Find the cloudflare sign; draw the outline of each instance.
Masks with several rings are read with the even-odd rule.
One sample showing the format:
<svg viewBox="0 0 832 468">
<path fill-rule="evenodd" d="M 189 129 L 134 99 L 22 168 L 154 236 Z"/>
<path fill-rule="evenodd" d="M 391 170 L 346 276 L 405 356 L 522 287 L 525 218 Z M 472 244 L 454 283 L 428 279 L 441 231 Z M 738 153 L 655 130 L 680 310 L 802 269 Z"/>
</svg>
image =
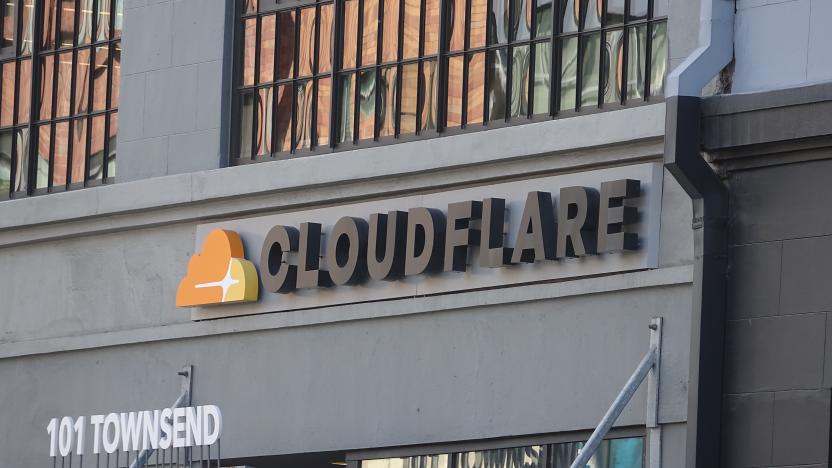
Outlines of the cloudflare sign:
<svg viewBox="0 0 832 468">
<path fill-rule="evenodd" d="M 176 305 L 181 307 L 236 304 L 240 313 L 254 313 L 416 296 L 471 289 L 481 289 L 655 267 L 656 263 L 661 195 L 661 165 L 650 163 L 442 192 L 201 225 L 197 228 L 198 247 L 177 290 Z M 251 308 L 246 304 L 259 303 L 262 307 Z M 196 319 L 217 316 L 203 314 Z"/>
</svg>

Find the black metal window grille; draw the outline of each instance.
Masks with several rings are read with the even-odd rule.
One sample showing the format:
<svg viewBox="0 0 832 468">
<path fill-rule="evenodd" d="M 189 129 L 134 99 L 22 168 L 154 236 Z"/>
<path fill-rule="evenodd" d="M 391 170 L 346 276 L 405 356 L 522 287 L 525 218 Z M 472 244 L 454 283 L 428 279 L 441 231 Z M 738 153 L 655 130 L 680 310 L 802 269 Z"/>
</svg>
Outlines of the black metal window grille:
<svg viewBox="0 0 832 468">
<path fill-rule="evenodd" d="M 621 108 L 661 99 L 668 60 L 666 8 L 662 0 L 300 0 L 287 7 L 275 0 L 238 0 L 236 87 L 233 111 L 232 163 L 245 163 L 370 145 Z"/>
<path fill-rule="evenodd" d="M 3 7 L 2 46 L 0 54 L 0 198 L 17 197 L 53 192 L 112 182 L 115 175 L 116 141 L 118 118 L 123 0 L 6 0 Z"/>
</svg>

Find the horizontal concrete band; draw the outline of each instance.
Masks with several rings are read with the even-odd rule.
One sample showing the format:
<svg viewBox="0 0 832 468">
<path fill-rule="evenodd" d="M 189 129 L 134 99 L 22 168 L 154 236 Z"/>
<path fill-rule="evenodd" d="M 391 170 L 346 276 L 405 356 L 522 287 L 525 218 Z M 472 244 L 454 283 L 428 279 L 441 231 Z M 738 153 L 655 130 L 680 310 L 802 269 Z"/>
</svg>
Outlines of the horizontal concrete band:
<svg viewBox="0 0 832 468">
<path fill-rule="evenodd" d="M 832 122 L 828 117 L 832 109 L 832 82 L 815 85 L 756 93 L 716 96 L 705 99 L 702 108 L 704 124 L 703 145 L 707 150 L 719 152 L 716 156 L 719 160 L 734 157 L 759 156 L 761 150 L 757 149 L 748 154 L 740 152 L 735 154 L 727 150 L 756 145 L 788 142 L 793 147 L 796 140 L 829 137 L 832 133 Z M 784 152 L 801 148 L 778 148 Z"/>
<path fill-rule="evenodd" d="M 209 336 L 306 326 L 463 309 L 496 305 L 537 301 L 634 289 L 658 287 L 692 283 L 693 267 L 686 265 L 623 274 L 604 276 L 540 285 L 528 285 L 413 298 L 257 315 L 210 321 L 183 323 L 161 326 L 55 338 L 14 342 L 0 345 L 0 359 L 72 351 Z"/>
<path fill-rule="evenodd" d="M 296 209 L 322 202 L 330 204 L 417 190 L 421 191 L 545 173 L 573 171 L 651 159 L 661 155 L 664 130 L 665 105 L 661 103 L 612 112 L 494 129 L 486 131 L 337 153 L 154 178 L 0 203 L 0 247 L 95 233 L 197 220 L 247 215 L 259 212 Z"/>
</svg>

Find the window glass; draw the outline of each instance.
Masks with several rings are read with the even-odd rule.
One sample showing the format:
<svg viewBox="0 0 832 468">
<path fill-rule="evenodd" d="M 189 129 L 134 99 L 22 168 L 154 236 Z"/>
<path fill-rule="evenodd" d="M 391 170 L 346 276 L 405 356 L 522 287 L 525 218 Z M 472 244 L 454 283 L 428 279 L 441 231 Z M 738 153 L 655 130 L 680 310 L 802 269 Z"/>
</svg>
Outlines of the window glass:
<svg viewBox="0 0 832 468">
<path fill-rule="evenodd" d="M 487 21 L 487 0 L 470 0 L 471 8 L 470 7 L 471 18 L 469 27 L 470 31 L 469 34 L 470 48 L 479 48 L 484 46 L 486 41 Z"/>
<path fill-rule="evenodd" d="M 332 65 L 332 56 L 331 52 L 332 46 L 333 14 L 332 16 L 333 4 L 328 4 L 319 6 L 318 26 L 319 30 L 318 57 L 318 71 L 321 73 L 330 72 Z"/>
<path fill-rule="evenodd" d="M 666 78 L 668 56 L 667 41 L 667 23 L 661 22 L 651 26 L 652 30 L 650 78 L 650 96 L 660 96 L 664 94 L 665 76 Z"/>
<path fill-rule="evenodd" d="M 266 87 L 258 89 L 255 117 L 257 124 L 254 143 L 255 143 L 255 156 L 259 157 L 272 155 L 272 118 L 273 114 L 272 109 L 273 104 L 272 87 Z"/>
<path fill-rule="evenodd" d="M 561 61 L 560 84 L 560 104 L 559 109 L 563 111 L 570 110 L 574 110 L 576 106 L 577 78 L 578 54 L 578 37 L 571 37 L 561 41 Z"/>
<path fill-rule="evenodd" d="M 111 0 L 98 0 L 98 10 L 96 16 L 96 31 L 97 41 L 103 41 L 109 39 L 110 23 L 111 18 L 110 15 Z"/>
<path fill-rule="evenodd" d="M 379 0 L 363 0 L 363 14 L 362 35 L 361 50 L 362 52 L 361 65 L 371 65 L 376 63 L 378 48 Z"/>
<path fill-rule="evenodd" d="M 87 44 L 91 43 L 93 19 L 93 0 L 79 0 L 80 4 L 80 9 L 78 21 L 77 42 L 79 44 Z"/>
<path fill-rule="evenodd" d="M 401 0 L 383 0 L 383 40 L 381 45 L 382 49 L 382 62 L 388 63 L 397 60 L 398 56 L 399 34 L 399 28 L 400 6 Z"/>
<path fill-rule="evenodd" d="M 12 154 L 13 130 L 5 130 L 0 133 L 0 194 L 8 195 L 10 191 L 12 183 Z"/>
<path fill-rule="evenodd" d="M 489 120 L 503 120 L 506 116 L 506 96 L 507 52 L 505 48 L 489 51 L 488 60 L 488 112 Z"/>
<path fill-rule="evenodd" d="M 332 95 L 332 84 L 330 78 L 318 79 L 317 86 L 316 123 L 316 145 L 323 147 L 328 146 L 330 142 L 331 101 Z"/>
<path fill-rule="evenodd" d="M 260 49 L 258 65 L 258 83 L 264 83 L 273 82 L 274 75 L 276 36 L 276 27 L 277 15 L 269 15 L 260 18 L 260 39 L 258 43 Z M 246 58 L 253 68 L 253 52 L 250 57 Z M 245 84 L 251 84 L 250 81 Z M 248 63 L 245 68 L 248 68 Z"/>
<path fill-rule="evenodd" d="M 298 77 L 304 77 L 312 75 L 314 63 L 315 39 L 315 26 L 316 8 L 311 7 L 302 9 L 300 15 L 299 41 L 298 44 Z"/>
<path fill-rule="evenodd" d="M 28 182 L 29 166 L 28 162 L 29 146 L 29 128 L 21 128 L 15 131 L 14 150 L 13 148 L 14 160 L 13 164 L 15 175 L 12 191 L 16 193 L 26 193 L 28 188 Z"/>
<path fill-rule="evenodd" d="M 312 133 L 313 95 L 313 88 L 314 82 L 310 80 L 298 83 L 296 87 L 296 110 L 295 135 L 296 143 L 295 148 L 302 149 L 311 147 L 312 137 Z"/>
<path fill-rule="evenodd" d="M 2 64 L 2 93 L 0 96 L 0 126 L 7 127 L 14 123 L 14 108 L 16 77 L 16 62 L 11 61 Z"/>
<path fill-rule="evenodd" d="M 420 131 L 435 130 L 437 127 L 438 109 L 437 111 L 438 95 L 438 73 L 436 60 L 423 61 L 421 70 L 422 74 L 421 81 L 423 85 L 420 123 Z"/>
<path fill-rule="evenodd" d="M 105 146 L 106 138 L 105 139 L 107 121 L 105 115 L 99 115 L 91 118 L 91 135 L 89 153 L 88 180 L 102 180 L 104 175 L 104 154 L 106 150 Z"/>
<path fill-rule="evenodd" d="M 491 0 L 491 8 L 489 12 L 488 23 L 489 26 L 488 37 L 489 44 L 502 44 L 508 42 L 509 24 L 509 4 L 510 0 Z"/>
<path fill-rule="evenodd" d="M 244 36 L 242 76 L 242 85 L 250 85 L 254 83 L 255 65 L 255 53 L 257 45 L 256 37 L 257 25 L 257 20 L 253 18 L 245 21 L 243 26 L 244 30 Z"/>
<path fill-rule="evenodd" d="M 512 48 L 512 66 L 511 81 L 510 104 L 510 117 L 516 117 L 528 115 L 528 98 L 529 94 L 530 62 L 531 58 L 528 45 L 526 45 Z"/>
<path fill-rule="evenodd" d="M 485 52 L 473 53 L 467 57 L 467 84 L 466 107 L 466 120 L 467 125 L 483 123 L 484 117 L 485 83 Z"/>
<path fill-rule="evenodd" d="M 419 78 L 419 71 L 417 62 L 402 66 L 401 91 L 400 122 L 400 134 L 413 134 L 416 130 L 417 102 L 417 93 Z"/>
<path fill-rule="evenodd" d="M 600 33 L 594 33 L 581 37 L 581 44 L 582 50 L 581 57 L 581 108 L 587 108 L 597 106 L 598 100 L 600 61 Z"/>
<path fill-rule="evenodd" d="M 424 51 L 423 55 L 430 55 L 438 53 L 439 37 L 440 7 L 440 0 L 423 0 L 425 4 L 424 47 Z"/>
<path fill-rule="evenodd" d="M 549 113 L 549 107 L 551 83 L 550 75 L 551 67 L 551 44 L 548 42 L 536 43 L 534 50 L 534 68 L 533 89 L 532 114 L 545 114 Z"/>
<path fill-rule="evenodd" d="M 339 93 L 341 97 L 340 103 L 339 128 L 338 141 L 343 143 L 353 141 L 354 127 L 355 79 L 355 73 L 353 73 L 339 75 Z"/>
<path fill-rule="evenodd" d="M 603 63 L 603 88 L 604 104 L 620 103 L 622 98 L 623 80 L 623 34 L 621 30 L 613 30 L 605 33 L 605 47 Z"/>
<path fill-rule="evenodd" d="M 603 440 L 595 454 L 590 460 L 587 466 L 595 468 L 643 468 L 644 441 L 642 437 Z M 584 442 L 572 442 L 568 443 L 554 444 L 551 448 L 551 468 L 569 468 L 583 446 Z"/>
<path fill-rule="evenodd" d="M 16 2 L 12 1 L 5 1 L 3 5 L 2 44 L 2 48 L 11 47 L 14 45 L 14 34 L 15 36 L 14 28 L 15 24 Z"/>
<path fill-rule="evenodd" d="M 276 101 L 274 113 L 275 126 L 274 133 L 274 152 L 285 152 L 290 150 L 292 142 L 292 122 L 293 100 L 293 85 L 282 85 L 276 87 L 275 100 Z"/>
<path fill-rule="evenodd" d="M 379 138 L 395 136 L 396 103 L 397 75 L 397 66 L 386 67 L 381 69 L 379 79 L 377 92 L 379 93 L 378 100 L 379 104 L 377 114 L 379 133 Z"/>
<path fill-rule="evenodd" d="M 628 29 L 628 49 L 627 72 L 627 96 L 628 100 L 642 99 L 644 95 L 645 75 L 646 47 L 646 26 L 639 26 L 637 27 Z"/>
<path fill-rule="evenodd" d="M 253 147 L 252 142 L 254 115 L 254 93 L 245 93 L 241 98 L 240 122 L 241 122 L 239 134 L 239 157 L 245 159 L 250 159 Z"/>
<path fill-rule="evenodd" d="M 449 30 L 450 30 L 448 46 L 448 51 L 456 51 L 463 50 L 464 46 L 466 2 L 465 0 L 453 0 L 448 2 L 450 9 L 450 21 Z"/>
<path fill-rule="evenodd" d="M 420 16 L 421 4 L 420 0 L 404 0 L 403 37 L 403 59 L 409 59 L 418 57 L 419 53 L 420 31 Z"/>
<path fill-rule="evenodd" d="M 362 71 L 359 75 L 358 104 L 358 140 L 368 140 L 374 138 L 375 118 L 376 90 L 376 74 L 374 69 Z"/>
<path fill-rule="evenodd" d="M 558 0 L 536 0 L 536 4 L 534 16 L 534 37 L 542 37 L 551 35 L 553 30 L 553 4 Z"/>
<path fill-rule="evenodd" d="M 461 126 L 463 122 L 463 114 L 464 68 L 464 56 L 449 57 L 448 70 L 447 111 L 447 120 L 446 124 L 448 128 Z"/>
<path fill-rule="evenodd" d="M 644 19 L 647 17 L 648 7 L 648 0 L 630 0 L 630 19 L 635 20 Z"/>
<path fill-rule="evenodd" d="M 51 142 L 51 125 L 47 124 L 35 128 L 38 136 L 35 158 L 35 189 L 37 190 L 49 188 L 49 169 Z"/>
<path fill-rule="evenodd" d="M 545 461 L 543 455 L 543 447 L 536 444 L 536 446 L 466 452 L 458 454 L 458 468 L 543 468 Z"/>
<path fill-rule="evenodd" d="M 70 174 L 70 183 L 73 184 L 83 183 L 85 174 L 86 160 L 87 136 L 87 118 L 85 117 L 79 119 L 75 119 L 72 124 L 72 166 Z"/>
<path fill-rule="evenodd" d="M 58 187 L 66 184 L 68 156 L 69 134 L 69 121 L 64 121 L 54 125 L 54 143 L 52 161 L 52 187 Z"/>
<path fill-rule="evenodd" d="M 294 76 L 295 35 L 296 29 L 295 11 L 285 11 L 278 14 L 278 31 L 277 80 L 289 79 Z"/>
<path fill-rule="evenodd" d="M 516 123 L 528 118 L 567 117 L 573 112 L 589 112 L 661 96 L 667 65 L 666 19 L 648 14 L 642 19 L 633 14 L 643 0 L 345 0 L 337 5 L 331 0 L 319 0 L 313 5 L 283 5 L 258 11 L 256 1 L 238 0 L 239 50 L 235 112 L 242 113 L 233 130 L 241 133 L 233 142 L 263 157 L 321 147 L 348 148 L 355 143 L 414 135 L 438 135 L 449 129 L 502 121 Z M 264 86 L 272 87 L 273 112 L 267 123 L 255 108 Z M 99 87 L 94 72 L 91 85 L 95 110 L 101 104 L 95 97 Z M 267 136 L 271 130 L 273 145 L 257 141 L 258 133 Z M 100 67 L 96 51 L 92 67 Z M 119 81 L 114 71 L 109 71 L 112 81 Z M 644 3 L 657 6 L 662 0 Z M 117 0 L 108 0 L 113 9 Z M 438 42 L 441 29 L 444 43 Z M 73 107 L 84 108 L 77 100 Z"/>
<path fill-rule="evenodd" d="M 343 3 L 343 33 L 342 56 L 341 64 L 344 69 L 356 67 L 356 58 L 358 43 L 358 26 L 359 0 L 345 0 Z"/>
<path fill-rule="evenodd" d="M 70 110 L 71 84 L 73 65 L 71 51 L 57 55 L 57 65 L 58 73 L 56 83 L 56 110 L 55 108 L 56 117 L 65 117 L 69 115 Z"/>
<path fill-rule="evenodd" d="M 74 29 L 75 7 L 75 0 L 60 0 L 60 32 L 58 36 L 58 45 L 62 48 L 72 47 L 75 33 Z"/>
<path fill-rule="evenodd" d="M 43 120 L 52 118 L 52 104 L 53 94 L 52 96 L 54 77 L 54 55 L 45 56 L 41 63 L 41 75 L 40 92 L 38 97 L 40 102 L 40 108 L 39 117 Z"/>
</svg>

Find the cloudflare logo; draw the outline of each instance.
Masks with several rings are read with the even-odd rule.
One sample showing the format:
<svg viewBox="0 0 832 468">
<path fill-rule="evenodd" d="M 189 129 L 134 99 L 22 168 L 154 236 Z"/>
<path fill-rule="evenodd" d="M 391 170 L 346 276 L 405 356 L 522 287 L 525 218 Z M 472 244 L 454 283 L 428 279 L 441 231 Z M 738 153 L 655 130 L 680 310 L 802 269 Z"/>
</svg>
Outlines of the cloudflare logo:
<svg viewBox="0 0 832 468">
<path fill-rule="evenodd" d="M 228 230 L 216 229 L 209 233 L 200 252 L 192 256 L 188 264 L 187 274 L 179 284 L 176 297 L 176 306 L 183 307 L 246 302 L 252 302 L 258 300 L 259 286 L 258 275 L 253 263 L 245 259 L 244 247 L 238 233 Z"/>
</svg>

